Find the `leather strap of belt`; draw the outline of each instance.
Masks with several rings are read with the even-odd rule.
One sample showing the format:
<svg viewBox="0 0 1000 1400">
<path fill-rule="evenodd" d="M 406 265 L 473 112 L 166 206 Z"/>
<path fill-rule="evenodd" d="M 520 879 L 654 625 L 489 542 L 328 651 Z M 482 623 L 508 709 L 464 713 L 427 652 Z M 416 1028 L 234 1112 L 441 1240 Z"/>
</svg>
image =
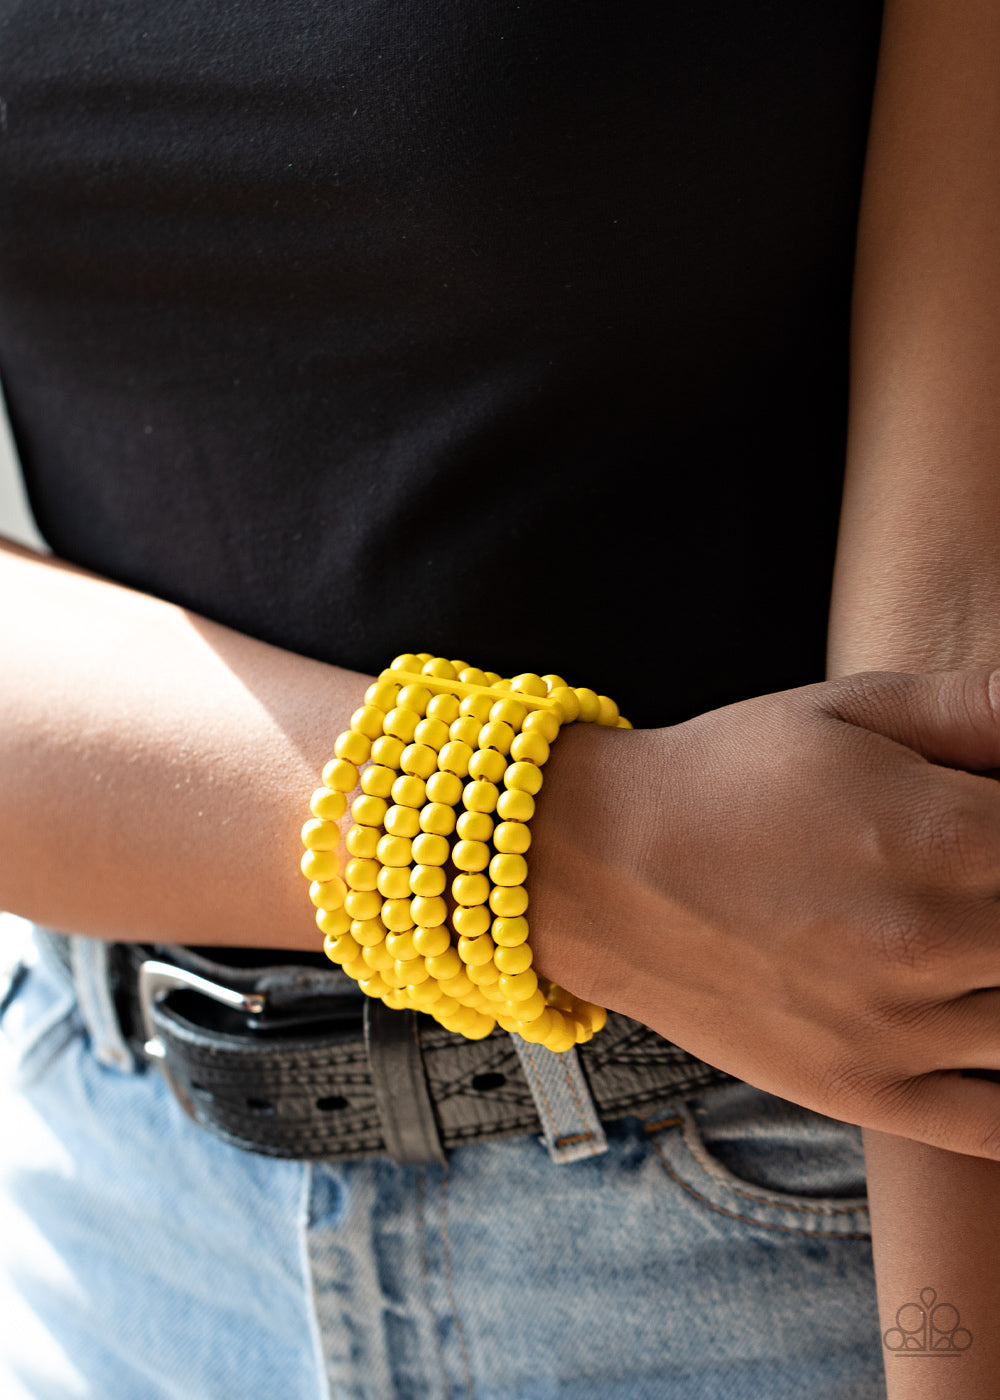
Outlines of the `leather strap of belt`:
<svg viewBox="0 0 1000 1400">
<path fill-rule="evenodd" d="M 222 1006 L 191 990 L 175 990 L 151 1007 L 150 1021 L 164 1055 L 163 1066 L 177 1095 L 200 1124 L 233 1145 L 265 1155 L 298 1159 L 348 1159 L 388 1153 L 400 1161 L 441 1160 L 441 1150 L 486 1138 L 542 1131 L 512 1037 L 498 1027 L 485 1040 L 473 1041 L 444 1029 L 427 1016 L 388 1011 L 380 1002 L 368 1009 L 367 1045 L 365 1027 L 366 998 L 321 955 L 116 944 L 111 988 L 127 1040 L 141 1059 L 147 1038 L 139 1006 L 138 969 L 153 957 L 245 993 L 264 992 L 267 1010 L 257 1017 Z M 652 1111 L 669 1098 L 687 1096 L 733 1081 L 734 1077 L 694 1057 L 641 1024 L 612 1011 L 605 1028 L 577 1052 L 602 1121 Z M 70 964 L 68 939 L 47 933 L 46 940 L 67 968 Z"/>
</svg>

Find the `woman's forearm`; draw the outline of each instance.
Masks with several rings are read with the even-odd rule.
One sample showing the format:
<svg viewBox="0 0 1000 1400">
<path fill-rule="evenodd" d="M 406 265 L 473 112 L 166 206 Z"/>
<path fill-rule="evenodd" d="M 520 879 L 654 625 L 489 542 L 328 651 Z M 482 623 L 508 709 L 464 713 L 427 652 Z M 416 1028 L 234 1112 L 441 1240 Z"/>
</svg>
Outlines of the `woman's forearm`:
<svg viewBox="0 0 1000 1400">
<path fill-rule="evenodd" d="M 259 642 L 151 597 L 131 591 L 6 544 L 0 556 L 0 906 L 55 928 L 120 939 L 314 948 L 322 945 L 298 863 L 309 798 L 335 740 L 359 702 L 367 679 Z"/>
<path fill-rule="evenodd" d="M 852 344 L 851 414 L 847 478 L 831 621 L 829 667 L 831 676 L 875 666 L 903 670 L 1000 664 L 1000 6 L 988 0 L 888 0 L 860 223 Z M 1000 1309 L 1000 1172 L 996 1164 L 868 1129 L 864 1134 L 875 1263 L 889 1400 L 993 1400 L 1000 1371 L 1000 1341 L 993 1321 Z"/>
</svg>

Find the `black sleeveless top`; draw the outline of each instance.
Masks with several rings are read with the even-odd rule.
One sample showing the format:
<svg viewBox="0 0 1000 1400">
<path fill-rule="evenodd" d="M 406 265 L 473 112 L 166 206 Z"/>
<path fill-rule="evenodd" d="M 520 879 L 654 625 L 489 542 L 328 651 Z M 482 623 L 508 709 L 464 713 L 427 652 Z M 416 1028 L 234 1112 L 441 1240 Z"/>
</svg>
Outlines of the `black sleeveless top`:
<svg viewBox="0 0 1000 1400">
<path fill-rule="evenodd" d="M 844 449 L 848 310 L 854 233 L 881 13 L 872 0 L 634 0 L 256 0 L 0 0 L 0 368 L 31 502 L 42 532 L 57 554 L 273 643 L 325 660 L 375 672 L 399 650 L 427 649 L 502 671 L 553 670 L 613 695 L 637 724 L 665 724 L 731 700 L 820 678 Z"/>
</svg>

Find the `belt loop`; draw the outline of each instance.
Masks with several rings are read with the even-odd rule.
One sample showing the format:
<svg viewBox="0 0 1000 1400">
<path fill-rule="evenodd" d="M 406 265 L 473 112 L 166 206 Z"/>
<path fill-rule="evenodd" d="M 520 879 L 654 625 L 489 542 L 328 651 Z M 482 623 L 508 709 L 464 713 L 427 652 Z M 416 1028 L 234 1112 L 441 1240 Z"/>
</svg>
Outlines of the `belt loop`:
<svg viewBox="0 0 1000 1400">
<path fill-rule="evenodd" d="M 93 1052 L 99 1063 L 122 1072 L 129 1072 L 135 1067 L 132 1054 L 123 1036 L 111 991 L 110 981 L 112 945 L 102 939 L 73 934 L 69 939 L 71 966 L 76 987 L 79 1009 L 91 1038 Z"/>
<path fill-rule="evenodd" d="M 405 1165 L 443 1164 L 446 1160 L 433 1110 L 420 1048 L 417 1015 L 413 1010 L 396 1011 L 386 1007 L 379 999 L 365 997 L 364 1038 L 372 1075 L 372 1084 L 386 1150 L 396 1162 Z"/>
<path fill-rule="evenodd" d="M 541 1045 L 528 1042 L 516 1034 L 511 1034 L 543 1128 L 542 1140 L 555 1164 L 563 1164 L 602 1154 L 608 1150 L 608 1143 L 575 1049 L 558 1054 Z"/>
</svg>

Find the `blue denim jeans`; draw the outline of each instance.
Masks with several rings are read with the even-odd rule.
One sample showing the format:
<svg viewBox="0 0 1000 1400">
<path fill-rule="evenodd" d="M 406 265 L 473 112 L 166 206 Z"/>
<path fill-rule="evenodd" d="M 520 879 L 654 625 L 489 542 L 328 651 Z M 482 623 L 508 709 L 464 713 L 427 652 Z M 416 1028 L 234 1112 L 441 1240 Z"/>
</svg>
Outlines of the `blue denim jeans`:
<svg viewBox="0 0 1000 1400">
<path fill-rule="evenodd" d="M 156 1069 L 138 1069 L 96 1053 L 94 1033 L 61 966 L 43 958 L 18 971 L 4 1017 L 8 1066 L 0 1109 L 0 1394 L 10 1400 L 522 1400 L 874 1400 L 885 1395 L 860 1131 L 740 1083 L 664 1103 L 655 1114 L 607 1124 L 608 1150 L 599 1156 L 557 1165 L 535 1135 L 483 1142 L 452 1151 L 447 1167 L 400 1167 L 385 1157 L 339 1164 L 280 1161 L 247 1154 L 219 1142 L 183 1115 Z"/>
</svg>

